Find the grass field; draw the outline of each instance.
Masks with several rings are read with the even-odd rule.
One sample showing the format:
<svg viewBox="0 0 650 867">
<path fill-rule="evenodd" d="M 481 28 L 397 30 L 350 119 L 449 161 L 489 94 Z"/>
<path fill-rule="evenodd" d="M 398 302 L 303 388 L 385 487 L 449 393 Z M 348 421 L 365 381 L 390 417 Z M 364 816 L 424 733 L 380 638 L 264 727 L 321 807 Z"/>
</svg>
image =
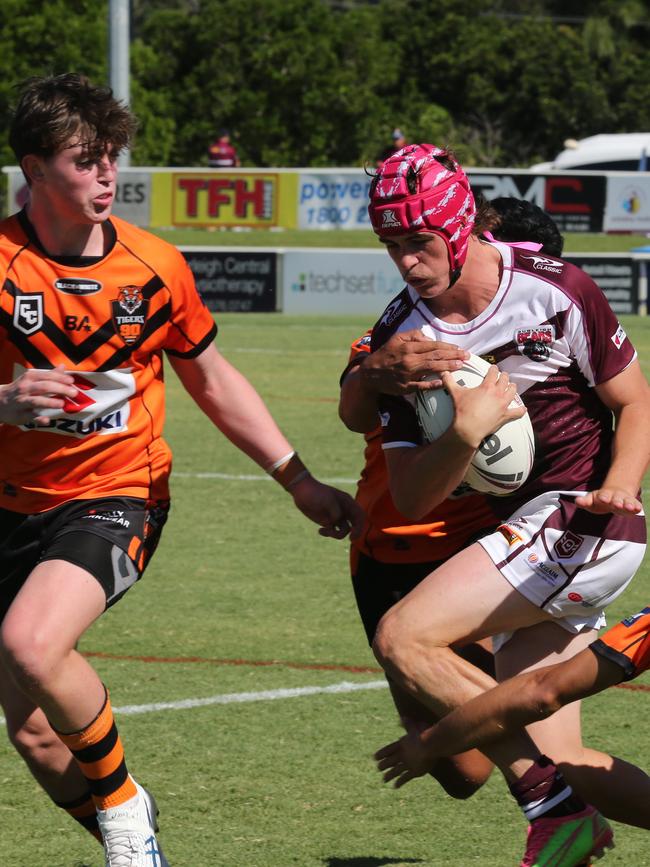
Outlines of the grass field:
<svg viewBox="0 0 650 867">
<path fill-rule="evenodd" d="M 187 228 L 189 229 L 153 229 L 154 233 L 177 245 L 215 246 L 312 247 L 378 248 L 377 238 L 371 230 L 332 230 L 328 231 L 308 230 L 216 230 Z M 597 233 L 566 233 L 564 251 L 568 253 L 598 252 L 603 253 L 628 252 L 638 246 L 647 246 L 650 242 L 646 235 L 607 234 Z"/>
<path fill-rule="evenodd" d="M 397 792 L 382 785 L 370 757 L 375 749 L 398 733 L 395 715 L 359 623 L 349 583 L 346 544 L 324 539 L 292 506 L 290 498 L 208 425 L 170 373 L 167 434 L 175 453 L 173 492 L 175 505 L 159 549 L 143 581 L 84 637 L 82 646 L 110 687 L 131 771 L 154 792 L 161 808 L 161 841 L 173 867 L 399 867 L 513 867 L 521 858 L 526 827 L 497 774 L 471 801 L 454 802 L 426 779 Z M 254 383 L 313 472 L 352 492 L 362 457 L 362 440 L 344 429 L 336 416 L 338 380 L 351 340 L 368 326 L 364 319 L 229 314 L 220 317 L 219 347 Z M 6 742 L 2 744 L 0 867 L 102 867 L 101 847 L 48 802 Z M 650 768 L 650 747 L 646 719 L 650 706 L 650 676 L 636 682 L 642 690 L 615 688 L 584 703 L 585 740 Z M 646 832 L 617 825 L 617 847 L 604 863 L 624 867 L 650 865 Z M 650 602 L 647 565 L 611 611 L 613 620 Z M 630 317 L 623 321 L 650 373 L 650 322 Z"/>
</svg>

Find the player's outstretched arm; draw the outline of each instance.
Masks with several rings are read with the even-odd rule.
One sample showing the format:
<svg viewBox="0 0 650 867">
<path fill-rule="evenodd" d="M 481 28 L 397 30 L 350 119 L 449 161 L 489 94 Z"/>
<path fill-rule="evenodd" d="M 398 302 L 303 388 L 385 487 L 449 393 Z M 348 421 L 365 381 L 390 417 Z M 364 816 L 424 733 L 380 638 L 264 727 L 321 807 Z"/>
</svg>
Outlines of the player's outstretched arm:
<svg viewBox="0 0 650 867">
<path fill-rule="evenodd" d="M 203 411 L 228 439 L 277 480 L 293 497 L 297 507 L 311 520 L 320 525 L 322 535 L 342 538 L 350 532 L 355 534 L 361 530 L 363 517 L 361 509 L 349 495 L 316 480 L 302 463 L 279 428 L 259 395 L 247 379 L 220 354 L 214 345 L 210 345 L 196 358 L 188 359 L 170 358 L 171 363 L 187 391 Z"/>
<path fill-rule="evenodd" d="M 611 513 L 623 515 L 637 514 L 643 509 L 637 495 L 645 472 L 650 461 L 650 387 L 641 370 L 640 363 L 636 359 L 621 373 L 596 387 L 597 395 L 616 416 L 616 424 L 612 461 L 607 476 L 600 488 L 576 498 L 576 505 L 595 513 Z"/>
<path fill-rule="evenodd" d="M 519 675 L 478 696 L 446 716 L 437 725 L 420 732 L 411 730 L 399 740 L 385 746 L 374 755 L 385 782 L 394 780 L 397 788 L 413 779 L 426 773 L 436 758 L 453 755 L 505 738 L 508 734 L 549 716 L 567 704 L 597 693 L 621 681 L 625 673 L 620 666 L 587 648 L 564 662 Z"/>
</svg>

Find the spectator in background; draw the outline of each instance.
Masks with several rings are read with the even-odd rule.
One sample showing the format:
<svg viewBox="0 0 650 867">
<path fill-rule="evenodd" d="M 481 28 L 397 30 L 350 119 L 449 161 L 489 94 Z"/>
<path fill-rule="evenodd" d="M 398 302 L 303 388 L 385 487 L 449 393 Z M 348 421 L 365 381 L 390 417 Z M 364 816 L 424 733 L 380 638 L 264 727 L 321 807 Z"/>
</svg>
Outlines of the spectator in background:
<svg viewBox="0 0 650 867">
<path fill-rule="evenodd" d="M 236 150 L 231 142 L 230 134 L 228 130 L 223 129 L 219 133 L 218 137 L 210 146 L 208 150 L 208 163 L 211 168 L 228 168 L 240 166 L 240 161 Z"/>
<path fill-rule="evenodd" d="M 392 143 L 381 151 L 376 158 L 376 168 L 380 169 L 384 162 L 407 144 L 407 141 L 401 129 L 395 128 L 392 133 Z"/>
</svg>

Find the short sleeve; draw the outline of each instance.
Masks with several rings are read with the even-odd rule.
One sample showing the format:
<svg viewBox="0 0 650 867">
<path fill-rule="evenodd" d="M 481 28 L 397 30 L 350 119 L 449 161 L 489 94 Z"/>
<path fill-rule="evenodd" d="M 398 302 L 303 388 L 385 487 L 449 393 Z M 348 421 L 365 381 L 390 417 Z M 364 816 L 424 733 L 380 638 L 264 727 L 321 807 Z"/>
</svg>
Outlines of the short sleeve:
<svg viewBox="0 0 650 867">
<path fill-rule="evenodd" d="M 172 310 L 165 349 L 171 355 L 190 359 L 200 354 L 216 337 L 217 327 L 210 312 L 207 308 L 196 287 L 192 272 L 183 257 L 179 255 L 179 263 L 173 280 L 168 284 L 171 292 Z"/>
</svg>

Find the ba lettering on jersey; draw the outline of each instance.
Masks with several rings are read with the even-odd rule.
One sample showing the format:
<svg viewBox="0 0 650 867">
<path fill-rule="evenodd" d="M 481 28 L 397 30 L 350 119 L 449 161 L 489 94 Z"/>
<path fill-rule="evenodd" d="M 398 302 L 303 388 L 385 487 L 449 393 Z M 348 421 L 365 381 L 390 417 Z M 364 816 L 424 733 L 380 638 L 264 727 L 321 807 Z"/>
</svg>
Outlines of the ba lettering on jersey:
<svg viewBox="0 0 650 867">
<path fill-rule="evenodd" d="M 115 217 L 107 225 L 108 251 L 102 259 L 56 261 L 43 251 L 24 213 L 0 222 L 0 382 L 10 382 L 27 369 L 49 370 L 60 365 L 73 376 L 77 392 L 60 410 L 46 410 L 51 422 L 45 427 L 0 425 L 0 507 L 23 512 L 41 511 L 74 499 L 110 494 L 167 500 L 170 452 L 161 435 L 164 418 L 163 352 L 188 359 L 197 355 L 214 340 L 216 326 L 197 292 L 187 262 L 173 246 Z"/>
</svg>

